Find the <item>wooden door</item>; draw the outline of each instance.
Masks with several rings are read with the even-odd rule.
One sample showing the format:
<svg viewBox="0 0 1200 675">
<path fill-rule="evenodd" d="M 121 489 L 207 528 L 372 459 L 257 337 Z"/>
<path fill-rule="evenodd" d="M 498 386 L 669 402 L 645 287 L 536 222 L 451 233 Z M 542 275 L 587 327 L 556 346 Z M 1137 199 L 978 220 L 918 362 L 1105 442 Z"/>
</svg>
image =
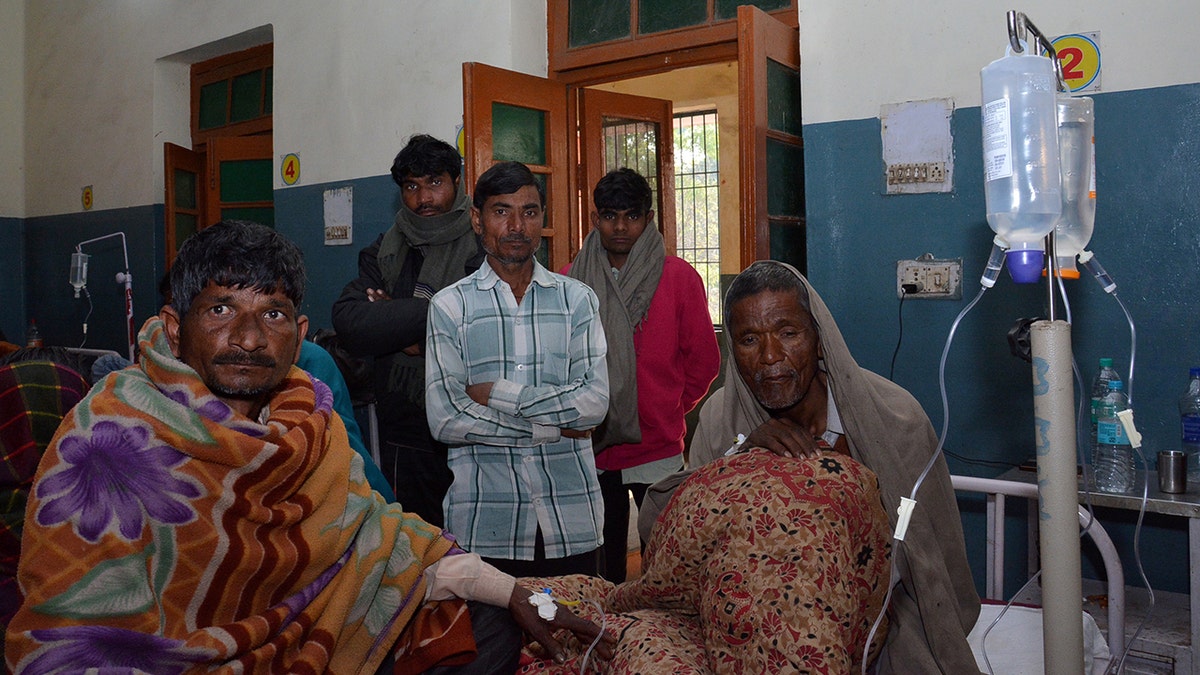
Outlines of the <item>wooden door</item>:
<svg viewBox="0 0 1200 675">
<path fill-rule="evenodd" d="M 274 228 L 273 189 L 272 135 L 217 137 L 210 139 L 207 145 L 207 180 L 204 228 L 222 220 L 236 219 L 249 220 Z"/>
<path fill-rule="evenodd" d="M 477 63 L 463 63 L 465 157 L 464 186 L 470 194 L 479 176 L 498 161 L 516 161 L 526 164 L 542 184 L 546 197 L 546 209 L 542 246 L 536 254 L 540 263 L 555 272 L 569 261 L 572 181 L 569 146 L 574 137 L 574 125 L 568 117 L 566 85 L 546 79 Z"/>
<path fill-rule="evenodd" d="M 166 266 L 170 266 L 183 241 L 200 229 L 204 223 L 205 169 L 205 154 L 170 143 L 164 143 L 165 185 L 164 213 Z"/>
<path fill-rule="evenodd" d="M 741 262 L 743 268 L 756 260 L 772 258 L 790 263 L 806 272 L 806 249 L 803 144 L 801 135 L 799 31 L 780 22 L 755 7 L 746 5 L 738 8 L 739 119 L 741 231 Z"/>
<path fill-rule="evenodd" d="M 675 255 L 676 241 L 672 124 L 673 112 L 672 101 L 585 88 L 581 91 L 579 111 L 581 147 L 581 206 L 580 229 L 572 250 L 572 256 L 590 229 L 589 213 L 595 209 L 591 202 L 592 190 L 598 181 L 609 171 L 624 167 L 632 168 L 646 177 L 654 193 L 657 221 L 668 255 Z"/>
</svg>

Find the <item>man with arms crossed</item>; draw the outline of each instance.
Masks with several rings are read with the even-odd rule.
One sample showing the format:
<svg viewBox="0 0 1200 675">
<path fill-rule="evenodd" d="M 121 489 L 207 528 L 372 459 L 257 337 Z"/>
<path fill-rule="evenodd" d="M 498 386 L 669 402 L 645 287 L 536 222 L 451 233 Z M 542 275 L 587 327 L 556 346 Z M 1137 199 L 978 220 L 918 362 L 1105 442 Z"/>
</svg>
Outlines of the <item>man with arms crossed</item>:
<svg viewBox="0 0 1200 675">
<path fill-rule="evenodd" d="M 446 500 L 447 525 L 465 546 L 514 576 L 546 576 L 597 572 L 596 552 L 602 541 L 603 513 L 589 433 L 604 417 L 608 406 L 606 343 L 598 317 L 596 296 L 585 284 L 548 271 L 534 258 L 544 221 L 544 195 L 529 168 L 513 161 L 494 165 L 479 178 L 473 194 L 472 220 L 487 255 L 487 263 L 471 276 L 438 293 L 431 302 L 426 355 L 428 421 L 435 438 L 450 445 L 449 462 L 455 478 Z"/>
</svg>

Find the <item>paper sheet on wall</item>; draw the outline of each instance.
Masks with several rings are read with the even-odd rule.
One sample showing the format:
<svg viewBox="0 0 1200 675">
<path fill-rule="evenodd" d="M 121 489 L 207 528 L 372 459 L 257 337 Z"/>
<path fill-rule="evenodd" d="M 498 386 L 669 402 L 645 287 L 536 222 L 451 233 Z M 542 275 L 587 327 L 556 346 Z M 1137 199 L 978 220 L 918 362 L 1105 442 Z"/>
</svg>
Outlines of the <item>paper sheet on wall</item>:
<svg viewBox="0 0 1200 675">
<path fill-rule="evenodd" d="M 353 243 L 352 234 L 352 186 L 324 190 L 324 242 L 326 246 L 349 245 Z"/>
</svg>

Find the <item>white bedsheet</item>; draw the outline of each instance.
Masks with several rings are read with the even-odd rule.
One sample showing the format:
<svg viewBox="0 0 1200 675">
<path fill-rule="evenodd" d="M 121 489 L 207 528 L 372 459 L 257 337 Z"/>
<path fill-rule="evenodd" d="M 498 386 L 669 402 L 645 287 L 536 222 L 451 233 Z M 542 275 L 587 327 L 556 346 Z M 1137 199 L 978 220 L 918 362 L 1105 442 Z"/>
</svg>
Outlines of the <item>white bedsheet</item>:
<svg viewBox="0 0 1200 675">
<path fill-rule="evenodd" d="M 1044 673 L 1042 615 L 1041 609 L 1018 606 L 1012 606 L 986 636 L 986 653 L 991 665 L 990 671 L 984 657 L 984 633 L 1000 613 L 1004 606 L 984 603 L 979 618 L 968 638 L 981 672 L 999 675 L 1040 675 Z M 1084 672 L 1101 675 L 1108 666 L 1110 656 L 1108 644 L 1093 618 L 1084 611 L 1082 615 L 1084 646 Z"/>
</svg>

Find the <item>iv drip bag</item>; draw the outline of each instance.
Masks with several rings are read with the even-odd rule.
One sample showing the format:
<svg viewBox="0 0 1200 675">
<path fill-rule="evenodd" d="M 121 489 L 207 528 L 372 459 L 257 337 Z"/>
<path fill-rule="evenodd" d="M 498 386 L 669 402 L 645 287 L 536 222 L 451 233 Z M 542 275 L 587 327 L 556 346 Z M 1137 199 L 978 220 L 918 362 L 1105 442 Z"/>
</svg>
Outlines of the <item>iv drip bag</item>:
<svg viewBox="0 0 1200 675">
<path fill-rule="evenodd" d="M 74 289 L 74 297 L 79 298 L 80 290 L 87 284 L 87 269 L 89 256 L 79 251 L 75 251 L 71 256 L 69 279 L 70 283 Z"/>
<path fill-rule="evenodd" d="M 1015 55 L 1009 46 L 1006 55 L 981 69 L 983 159 L 987 220 L 990 227 L 1011 246 L 1007 254 L 1007 265 L 1015 283 L 1032 283 L 1040 279 L 1044 262 L 1043 239 L 1054 227 L 1062 211 L 1060 164 L 1056 112 L 1056 84 L 1055 65 L 1051 59 L 1033 54 L 1023 42 L 1024 52 Z"/>
<path fill-rule="evenodd" d="M 1076 256 L 1086 247 L 1093 233 L 1096 203 L 1094 127 L 1094 99 L 1058 94 L 1057 117 L 1062 187 L 1062 215 L 1055 228 L 1056 253 L 1062 276 L 1069 278 L 1079 278 L 1079 273 L 1075 265 Z"/>
</svg>

